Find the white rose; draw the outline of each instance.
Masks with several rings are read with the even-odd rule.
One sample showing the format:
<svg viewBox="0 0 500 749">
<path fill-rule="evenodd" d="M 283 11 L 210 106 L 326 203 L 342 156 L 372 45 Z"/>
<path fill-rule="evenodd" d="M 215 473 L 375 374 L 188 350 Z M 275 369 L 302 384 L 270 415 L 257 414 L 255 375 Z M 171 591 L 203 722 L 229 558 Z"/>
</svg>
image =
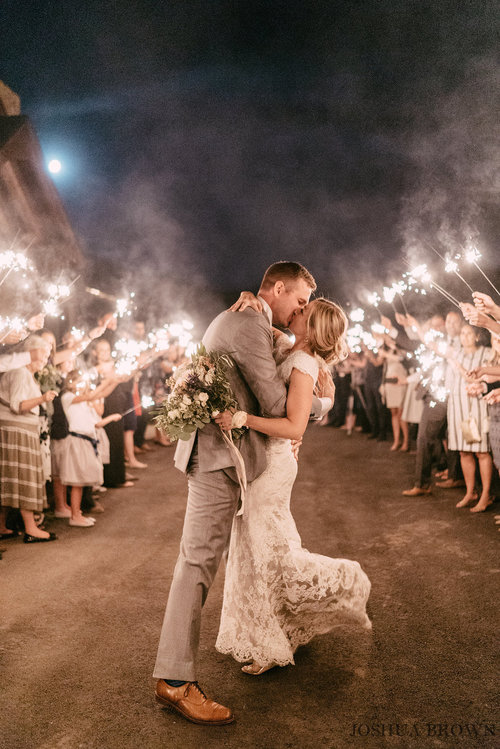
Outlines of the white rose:
<svg viewBox="0 0 500 749">
<path fill-rule="evenodd" d="M 187 405 L 190 405 L 192 402 L 191 398 L 189 396 L 185 395 L 183 397 L 183 403 Z"/>
<path fill-rule="evenodd" d="M 168 412 L 168 417 L 173 420 L 177 419 L 179 416 L 180 415 L 178 410 L 176 409 L 174 409 Z"/>
<path fill-rule="evenodd" d="M 199 399 L 202 404 L 203 402 L 203 404 L 207 402 L 209 397 L 207 393 L 203 392 L 202 391 L 199 395 Z"/>
<path fill-rule="evenodd" d="M 214 410 L 211 415 L 212 418 L 214 418 L 218 416 L 220 412 L 218 410 Z"/>
</svg>

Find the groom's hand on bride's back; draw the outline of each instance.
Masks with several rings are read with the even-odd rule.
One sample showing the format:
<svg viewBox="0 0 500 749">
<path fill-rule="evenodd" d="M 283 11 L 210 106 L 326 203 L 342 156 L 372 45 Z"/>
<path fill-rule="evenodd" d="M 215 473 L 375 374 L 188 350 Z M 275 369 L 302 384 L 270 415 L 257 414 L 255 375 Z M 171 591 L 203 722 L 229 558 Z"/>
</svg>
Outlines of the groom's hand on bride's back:
<svg viewBox="0 0 500 749">
<path fill-rule="evenodd" d="M 255 310 L 256 312 L 261 313 L 263 309 L 262 305 L 255 295 L 253 293 L 246 291 L 242 291 L 239 298 L 229 309 L 229 311 L 242 311 L 249 307 Z"/>
<path fill-rule="evenodd" d="M 301 438 L 297 440 L 291 440 L 291 445 L 292 453 L 296 461 L 298 462 L 300 446 L 301 446 L 303 440 Z"/>
</svg>

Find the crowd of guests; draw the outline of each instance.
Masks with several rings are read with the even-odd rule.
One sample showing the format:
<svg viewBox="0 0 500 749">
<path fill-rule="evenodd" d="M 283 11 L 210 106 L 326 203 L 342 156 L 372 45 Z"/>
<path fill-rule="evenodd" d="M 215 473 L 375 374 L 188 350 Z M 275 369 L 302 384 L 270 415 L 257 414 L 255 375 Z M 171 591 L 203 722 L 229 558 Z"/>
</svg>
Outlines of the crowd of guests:
<svg viewBox="0 0 500 749">
<path fill-rule="evenodd" d="M 383 316 L 381 322 L 386 332 L 376 337 L 377 346 L 373 351 L 362 345 L 333 371 L 336 393 L 334 409 L 322 424 L 346 429 L 349 434 L 355 429 L 366 432 L 370 439 L 384 441 L 391 437 L 390 450 L 416 453 L 414 485 L 403 490 L 403 495 L 415 497 L 432 493 L 432 471 L 436 468 L 437 486 L 442 489 L 465 489 L 456 506 L 460 508 L 469 507 L 472 513 L 485 511 L 500 494 L 500 309 L 487 294 L 473 293 L 474 304 L 463 304 L 444 315 L 436 315 L 420 320 L 410 315 L 396 313 L 393 319 Z"/>
<path fill-rule="evenodd" d="M 55 541 L 56 534 L 44 528 L 47 514 L 78 528 L 92 528 L 96 520 L 95 515 L 104 511 L 103 494 L 108 488 L 129 488 L 140 476 L 134 470 L 147 468 L 141 457 L 153 448 L 145 439 L 146 426 L 152 422 L 154 411 L 168 393 L 168 380 L 177 366 L 185 360 L 184 349 L 172 338 L 162 351 L 145 345 L 126 374 L 118 374 L 113 348 L 117 336 L 147 345 L 144 322 L 136 321 L 118 332 L 116 316 L 108 312 L 84 337 L 68 331 L 58 345 L 53 332 L 44 327 L 43 316 L 38 316 L 28 321 L 28 330 L 4 332 L 0 350 L 0 537 L 4 540 L 22 534 L 26 544 Z M 153 433 L 158 444 L 167 448 L 171 444 L 157 428 Z"/>
<path fill-rule="evenodd" d="M 0 536 L 4 541 L 23 532 L 25 544 L 54 541 L 57 535 L 43 527 L 47 510 L 73 527 L 92 528 L 97 514 L 104 511 L 102 495 L 108 489 L 133 487 L 139 471 L 148 467 L 142 458 L 152 446 L 145 440 L 145 431 L 154 410 L 168 394 L 168 379 L 185 358 L 185 351 L 175 339 L 161 352 L 144 346 L 132 371 L 118 375 L 112 347 L 118 337 L 147 343 L 145 324 L 139 320 L 117 333 L 117 318 L 109 312 L 82 338 L 68 331 L 59 344 L 40 316 L 29 321 L 27 331 L 4 333 L 0 348 Z M 391 435 L 390 451 L 409 452 L 415 444 L 415 474 L 413 486 L 403 490 L 404 496 L 415 497 L 432 493 L 432 469 L 437 467 L 438 488 L 466 490 L 455 506 L 477 512 L 485 511 L 500 494 L 498 471 L 500 467 L 500 309 L 487 294 L 474 293 L 474 303 L 420 321 L 407 314 L 395 314 L 395 319 L 381 317 L 385 332 L 378 337 L 375 351 L 364 346 L 335 368 L 333 375 L 336 386 L 335 406 L 323 423 L 369 433 L 369 439 L 384 441 Z M 422 371 L 422 351 L 436 354 L 432 372 Z M 155 430 L 155 443 L 167 447 L 171 444 L 159 430 Z"/>
</svg>

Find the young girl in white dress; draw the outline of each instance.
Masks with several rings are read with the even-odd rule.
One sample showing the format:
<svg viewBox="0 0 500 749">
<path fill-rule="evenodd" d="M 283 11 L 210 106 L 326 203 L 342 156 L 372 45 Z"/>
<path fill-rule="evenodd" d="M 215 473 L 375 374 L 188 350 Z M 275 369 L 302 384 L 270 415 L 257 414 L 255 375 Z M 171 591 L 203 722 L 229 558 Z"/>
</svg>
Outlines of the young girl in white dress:
<svg viewBox="0 0 500 749">
<path fill-rule="evenodd" d="M 297 463 L 292 452 L 290 440 L 300 438 L 305 431 L 310 415 L 313 393 L 320 367 L 342 360 L 347 355 L 344 338 L 347 322 L 344 312 L 335 303 L 319 298 L 296 313 L 289 327 L 296 339 L 293 346 L 287 336 L 276 331 L 276 358 L 279 372 L 288 386 L 287 417 L 273 419 L 238 413 L 237 422 L 268 435 L 266 471 L 248 486 L 243 515 L 234 517 L 226 574 L 223 606 L 216 648 L 241 662 L 250 661 L 242 670 L 255 676 L 273 667 L 294 663 L 293 655 L 297 647 L 343 623 L 355 623 L 366 629 L 372 628 L 365 610 L 371 584 L 357 561 L 335 559 L 309 552 L 303 548 L 290 509 L 290 496 L 297 472 Z M 223 429 L 230 429 L 234 416 L 226 411 L 215 419 Z"/>
<path fill-rule="evenodd" d="M 68 374 L 65 383 L 65 389 L 61 396 L 62 405 L 68 422 L 69 434 L 60 443 L 57 461 L 58 478 L 62 486 L 71 486 L 71 511 L 68 524 L 79 527 L 93 527 L 95 519 L 83 515 L 81 511 L 82 492 L 83 486 L 100 486 L 103 481 L 103 469 L 102 454 L 99 450 L 99 442 L 98 429 L 113 421 L 119 421 L 122 417 L 120 413 L 112 414 L 101 420 L 90 402 L 98 396 L 98 391 L 89 390 L 80 371 L 74 370 Z"/>
</svg>

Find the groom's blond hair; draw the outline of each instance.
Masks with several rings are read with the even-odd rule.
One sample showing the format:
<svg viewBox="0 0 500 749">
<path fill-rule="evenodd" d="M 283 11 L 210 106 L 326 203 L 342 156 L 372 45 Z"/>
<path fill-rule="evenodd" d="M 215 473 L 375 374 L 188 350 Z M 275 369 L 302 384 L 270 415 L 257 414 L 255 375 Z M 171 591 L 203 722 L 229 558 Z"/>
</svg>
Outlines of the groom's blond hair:
<svg viewBox="0 0 500 749">
<path fill-rule="evenodd" d="M 281 281 L 285 284 L 302 279 L 314 292 L 316 288 L 316 283 L 312 275 L 304 266 L 299 263 L 291 261 L 278 261 L 270 266 L 265 272 L 260 289 L 265 290 L 270 289 L 276 282 Z"/>
</svg>

